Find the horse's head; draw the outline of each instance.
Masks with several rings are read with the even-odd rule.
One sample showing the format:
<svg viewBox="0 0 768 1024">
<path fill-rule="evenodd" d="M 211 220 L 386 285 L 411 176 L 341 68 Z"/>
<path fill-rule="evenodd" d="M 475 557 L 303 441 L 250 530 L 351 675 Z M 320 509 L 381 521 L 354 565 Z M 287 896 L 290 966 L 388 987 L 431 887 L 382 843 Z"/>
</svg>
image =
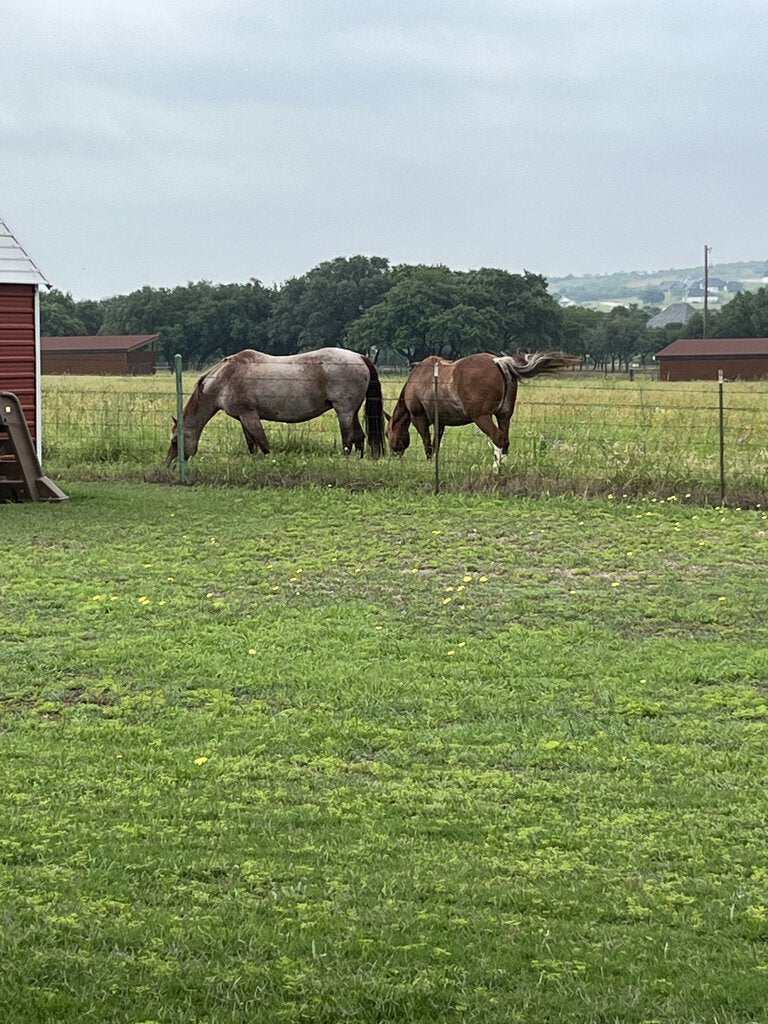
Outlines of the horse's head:
<svg viewBox="0 0 768 1024">
<path fill-rule="evenodd" d="M 393 454 L 402 455 L 408 447 L 410 443 L 410 435 L 409 431 L 410 419 L 409 415 L 398 415 L 397 408 L 392 417 L 385 413 L 387 424 L 386 430 L 387 440 Z"/>
<path fill-rule="evenodd" d="M 173 424 L 170 445 L 167 453 L 166 462 L 166 466 L 170 468 L 178 457 L 178 422 L 176 418 L 172 417 Z M 197 443 L 191 434 L 189 430 L 185 430 L 184 440 L 185 444 L 185 449 L 184 454 L 185 460 L 193 456 L 197 450 Z"/>
</svg>

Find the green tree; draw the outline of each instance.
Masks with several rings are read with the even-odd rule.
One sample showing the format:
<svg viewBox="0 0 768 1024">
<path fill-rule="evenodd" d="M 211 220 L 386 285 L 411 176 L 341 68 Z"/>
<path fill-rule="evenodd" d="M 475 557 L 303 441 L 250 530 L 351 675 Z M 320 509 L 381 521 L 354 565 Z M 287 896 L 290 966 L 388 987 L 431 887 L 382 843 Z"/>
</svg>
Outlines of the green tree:
<svg viewBox="0 0 768 1024">
<path fill-rule="evenodd" d="M 362 314 L 350 327 L 348 334 L 349 343 L 354 349 L 371 351 L 389 349 L 410 362 L 420 361 L 435 350 L 438 319 L 458 303 L 450 269 L 443 266 L 399 266 L 392 272 L 393 283 L 382 300 Z M 447 326 L 443 318 L 442 327 Z"/>
<path fill-rule="evenodd" d="M 618 306 L 603 315 L 597 323 L 589 341 L 591 355 L 595 365 L 613 372 L 623 367 L 628 370 L 630 362 L 636 357 L 645 358 L 653 348 L 653 340 L 647 329 L 648 313 L 633 304 L 628 307 Z"/>
<path fill-rule="evenodd" d="M 349 258 L 340 257 L 320 264 L 299 278 L 292 278 L 284 284 L 277 295 L 269 329 L 269 350 L 275 354 L 289 354 L 297 351 L 329 346 L 348 346 L 348 329 L 368 309 L 380 301 L 390 286 L 389 260 L 382 257 L 357 255 Z"/>
<path fill-rule="evenodd" d="M 719 310 L 709 315 L 707 332 L 709 337 L 768 337 L 768 289 L 760 288 L 754 292 L 741 292 Z"/>
<path fill-rule="evenodd" d="M 44 336 L 61 337 L 69 337 L 89 334 L 83 318 L 79 315 L 77 304 L 70 293 L 53 289 L 48 292 L 40 291 L 40 310 L 41 332 Z"/>
<path fill-rule="evenodd" d="M 508 349 L 519 348 L 531 350 L 538 350 L 559 346 L 563 339 L 563 324 L 562 311 L 549 292 L 546 277 L 526 271 L 521 275 L 494 268 L 483 268 L 463 275 L 475 306 L 493 312 L 498 316 L 501 335 L 499 346 Z"/>
<path fill-rule="evenodd" d="M 105 314 L 111 299 L 97 300 L 74 300 L 71 294 L 54 289 L 49 292 L 40 291 L 41 329 L 43 334 L 49 336 L 92 336 L 100 333 Z"/>
<path fill-rule="evenodd" d="M 561 310 L 562 328 L 562 346 L 564 350 L 571 354 L 585 357 L 594 355 L 593 337 L 601 320 L 606 314 L 587 307 L 571 306 Z"/>
<path fill-rule="evenodd" d="M 562 337 L 561 311 L 547 290 L 546 279 L 534 274 L 515 275 L 505 271 L 485 268 L 477 271 L 457 272 L 443 266 L 400 265 L 392 270 L 393 284 L 382 301 L 363 314 L 349 330 L 349 341 L 356 348 L 389 350 L 410 362 L 419 361 L 432 353 L 455 359 L 476 351 L 501 351 L 519 348 L 545 348 L 560 344 Z"/>
<path fill-rule="evenodd" d="M 77 309 L 77 313 L 85 328 L 85 334 L 89 336 L 93 335 L 97 335 L 101 333 L 101 329 L 110 299 L 104 299 L 102 300 L 79 300 L 76 305 Z"/>
<path fill-rule="evenodd" d="M 180 353 L 188 366 L 198 367 L 220 357 L 248 347 L 264 350 L 267 346 L 267 331 L 275 296 L 274 291 L 253 280 L 246 284 L 213 285 L 209 282 L 198 282 L 170 289 L 157 289 L 146 287 L 110 301 L 102 327 L 102 334 L 159 333 L 159 350 L 170 366 L 175 353 Z"/>
</svg>

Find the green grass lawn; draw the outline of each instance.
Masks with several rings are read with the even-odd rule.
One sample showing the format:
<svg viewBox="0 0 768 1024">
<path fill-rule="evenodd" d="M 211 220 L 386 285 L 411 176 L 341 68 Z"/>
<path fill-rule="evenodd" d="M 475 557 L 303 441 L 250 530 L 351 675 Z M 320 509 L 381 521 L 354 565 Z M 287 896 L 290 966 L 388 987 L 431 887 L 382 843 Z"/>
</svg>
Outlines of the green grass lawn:
<svg viewBox="0 0 768 1024">
<path fill-rule="evenodd" d="M 764 1020 L 768 982 L 768 600 L 768 518 L 763 510 L 722 512 L 672 502 L 546 501 L 316 489 L 252 490 L 76 483 L 61 479 L 72 500 L 61 506 L 0 506 L 5 541 L 0 578 L 0 1001 L 2 1024 L 271 1024 L 275 1022 L 583 1022 L 744 1024 Z"/>
</svg>

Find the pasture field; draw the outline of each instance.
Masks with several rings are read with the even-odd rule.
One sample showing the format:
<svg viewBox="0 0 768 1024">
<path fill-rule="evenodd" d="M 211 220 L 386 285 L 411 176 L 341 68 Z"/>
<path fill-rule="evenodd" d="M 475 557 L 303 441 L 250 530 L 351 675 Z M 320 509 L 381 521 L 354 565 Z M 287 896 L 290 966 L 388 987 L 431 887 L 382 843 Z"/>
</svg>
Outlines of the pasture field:
<svg viewBox="0 0 768 1024">
<path fill-rule="evenodd" d="M 492 474 L 489 442 L 472 427 L 448 429 L 441 454 L 441 484 L 448 491 L 533 495 L 626 496 L 668 497 L 688 494 L 699 503 L 720 504 L 718 386 L 710 382 L 670 383 L 641 378 L 634 381 L 570 374 L 557 378 L 540 378 L 521 385 L 512 427 L 509 459 L 501 475 Z M 80 478 L 169 481 L 172 477 L 163 467 L 176 406 L 173 379 L 167 374 L 143 378 L 44 377 L 44 458 L 51 475 L 76 473 Z M 202 433 L 200 452 L 189 464 L 192 481 L 280 486 L 313 483 L 369 488 L 400 488 L 413 495 L 433 487 L 434 471 L 425 461 L 420 441 L 413 428 L 411 446 L 401 461 L 390 457 L 378 462 L 340 459 L 337 420 L 332 413 L 303 425 L 266 424 L 273 450 L 269 458 L 248 456 L 238 423 L 220 413 Z M 734 504 L 768 504 L 768 382 L 728 382 L 725 391 L 725 467 L 727 500 Z M 384 378 L 385 407 L 391 412 L 404 379 Z M 185 389 L 189 394 L 198 375 L 188 374 Z"/>
<path fill-rule="evenodd" d="M 670 501 L 511 500 L 492 495 L 405 495 L 398 490 L 197 488 L 63 480 L 72 500 L 61 506 L 0 506 L 5 543 L 0 582 L 0 1002 L 3 1024 L 271 1024 L 299 1022 L 534 1024 L 742 1024 L 764 1020 L 768 982 L 768 756 L 768 517 L 763 510 L 719 510 Z"/>
</svg>

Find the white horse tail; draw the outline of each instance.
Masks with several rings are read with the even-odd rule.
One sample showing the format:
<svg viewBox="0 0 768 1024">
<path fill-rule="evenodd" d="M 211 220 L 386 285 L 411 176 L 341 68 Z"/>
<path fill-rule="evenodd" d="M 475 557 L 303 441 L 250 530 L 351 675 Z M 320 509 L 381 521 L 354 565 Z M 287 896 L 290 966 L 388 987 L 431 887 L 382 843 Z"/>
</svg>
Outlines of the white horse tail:
<svg viewBox="0 0 768 1024">
<path fill-rule="evenodd" d="M 519 379 L 527 379 L 544 374 L 555 374 L 575 367 L 580 364 L 581 359 L 560 351 L 550 351 L 546 352 L 520 353 L 513 355 L 504 355 L 494 358 L 509 386 L 512 377 Z"/>
</svg>

